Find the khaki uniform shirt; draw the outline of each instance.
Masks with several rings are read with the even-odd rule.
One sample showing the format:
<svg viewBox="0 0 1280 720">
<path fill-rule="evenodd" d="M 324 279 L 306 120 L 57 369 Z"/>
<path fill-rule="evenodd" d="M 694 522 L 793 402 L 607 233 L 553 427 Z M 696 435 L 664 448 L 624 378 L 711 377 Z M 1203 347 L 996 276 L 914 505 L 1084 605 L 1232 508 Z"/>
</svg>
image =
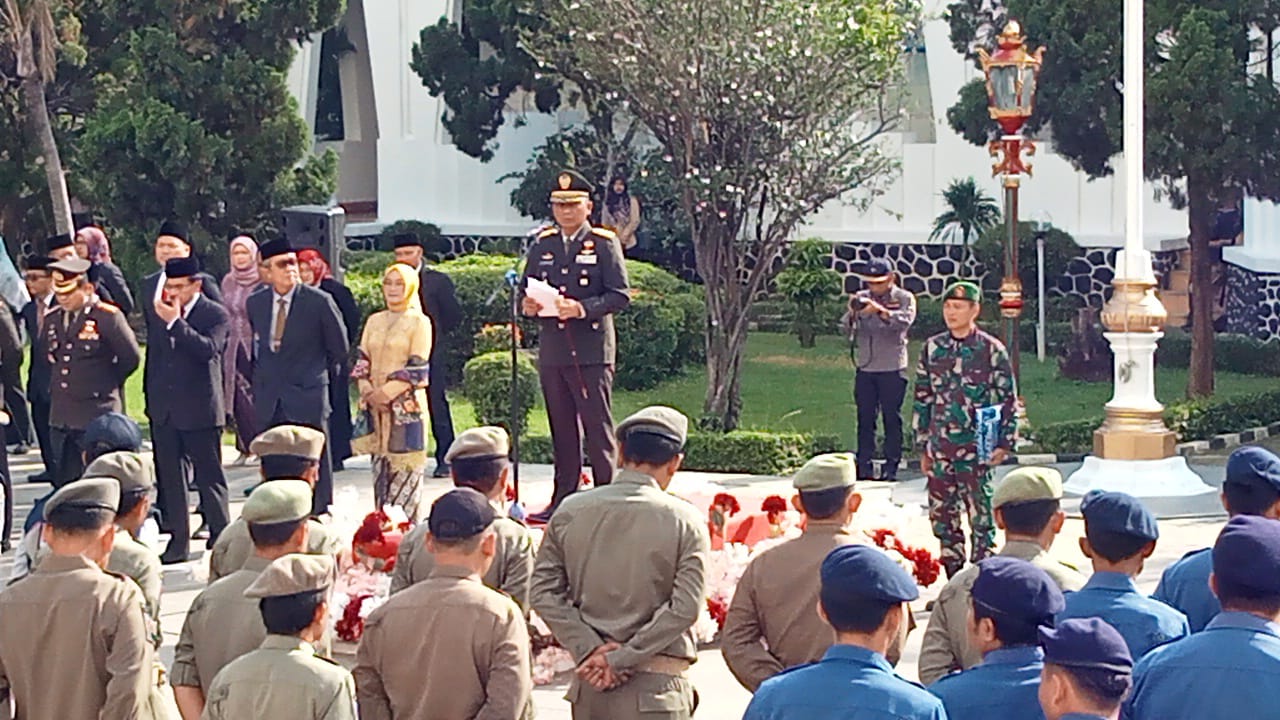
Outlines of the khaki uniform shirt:
<svg viewBox="0 0 1280 720">
<path fill-rule="evenodd" d="M 245 563 L 254 553 L 254 546 L 248 531 L 248 525 L 243 519 L 237 518 L 219 535 L 211 552 L 209 579 L 211 583 L 244 567 Z M 318 555 L 329 554 L 336 558 L 342 549 L 342 542 L 333 531 L 323 524 L 313 520 L 308 520 L 309 529 L 306 553 Z"/>
<path fill-rule="evenodd" d="M 175 651 L 171 674 L 171 685 L 199 687 L 207 695 L 215 675 L 233 660 L 257 648 L 266 636 L 257 600 L 243 597 L 243 593 L 271 562 L 254 554 L 246 562 L 243 568 L 210 585 L 197 596 L 188 610 Z"/>
<path fill-rule="evenodd" d="M 510 596 L 521 608 L 524 613 L 528 613 L 529 583 L 534 563 L 534 549 L 528 529 L 520 523 L 505 516 L 505 512 L 493 524 L 496 536 L 496 553 L 492 564 L 482 579 L 486 586 Z M 389 592 L 397 593 L 428 577 L 435 566 L 434 557 L 424 546 L 429 526 L 424 522 L 411 530 L 401 541 Z"/>
<path fill-rule="evenodd" d="M 427 579 L 391 597 L 368 617 L 358 650 L 355 676 L 361 720 L 416 718 L 435 720 L 516 720 L 524 715 L 532 691 L 531 652 L 526 624 L 517 605 L 509 598 L 484 586 L 469 570 L 452 566 L 437 566 Z"/>
<path fill-rule="evenodd" d="M 531 585 L 531 604 L 559 641 L 579 663 L 607 639 L 622 643 L 623 647 L 608 654 L 609 664 L 616 669 L 631 670 L 659 654 L 692 661 L 697 657 L 692 627 L 704 605 L 709 538 L 705 522 L 694 506 L 662 490 L 652 477 L 622 468 L 612 483 L 570 496 L 553 515 L 540 546 Z"/>
<path fill-rule="evenodd" d="M 163 640 L 160 625 L 160 617 L 162 578 L 162 566 L 158 555 L 146 545 L 138 541 L 125 529 L 117 529 L 114 545 L 106 567 L 107 571 L 130 578 L 137 584 L 142 593 L 145 611 L 150 624 L 149 629 L 152 645 L 159 650 Z"/>
<path fill-rule="evenodd" d="M 202 720 L 242 720 L 253 718 L 281 720 L 357 720 L 354 683 L 351 674 L 335 662 L 318 657 L 310 644 L 297 637 L 273 634 L 266 636 L 259 648 L 234 660 L 216 675 L 209 689 Z"/>
<path fill-rule="evenodd" d="M 969 646 L 967 625 L 972 586 L 978 575 L 977 565 L 970 565 L 950 579 L 941 591 L 936 601 L 924 635 L 919 663 L 919 678 L 922 684 L 928 685 L 951 672 L 968 669 L 982 662 L 981 653 Z M 1044 570 L 1064 592 L 1078 590 L 1085 584 L 1086 578 L 1071 567 L 1051 558 L 1037 542 L 1024 540 L 1007 541 L 999 555 L 1025 560 Z"/>
<path fill-rule="evenodd" d="M 17 718 L 28 720 L 78 720 L 82 718 L 106 718 L 124 720 L 150 717 L 148 707 L 154 652 L 147 633 L 141 594 L 135 584 L 120 576 L 109 574 L 83 556 L 53 556 L 44 559 L 30 576 L 0 593 L 0 698 L 0 716 L 7 716 L 8 696 L 14 700 Z"/>
<path fill-rule="evenodd" d="M 820 567 L 827 554 L 837 547 L 861 542 L 848 528 L 831 523 L 811 522 L 803 535 L 769 549 L 751 561 L 738 584 L 721 633 L 722 653 L 730 670 L 743 686 L 754 692 L 764 680 L 789 667 L 819 661 L 835 640 L 834 630 L 817 613 L 820 586 Z"/>
</svg>

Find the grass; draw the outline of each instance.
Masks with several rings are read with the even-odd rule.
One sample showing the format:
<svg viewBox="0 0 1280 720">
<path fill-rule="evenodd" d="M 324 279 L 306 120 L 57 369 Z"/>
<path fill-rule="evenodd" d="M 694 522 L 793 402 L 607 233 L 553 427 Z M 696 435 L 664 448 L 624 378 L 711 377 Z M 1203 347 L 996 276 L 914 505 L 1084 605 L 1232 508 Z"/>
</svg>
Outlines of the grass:
<svg viewBox="0 0 1280 720">
<path fill-rule="evenodd" d="M 832 336 L 819 337 L 816 348 L 802 349 L 794 336 L 780 333 L 753 333 L 748 340 L 742 387 L 744 428 L 838 434 L 850 449 L 856 442 L 855 410 L 852 397 L 853 370 L 846 341 Z M 1058 378 L 1056 360 L 1039 363 L 1033 354 L 1022 354 L 1022 391 L 1032 425 L 1102 417 L 1104 404 L 1112 397 L 1112 384 L 1079 382 Z M 618 420 L 645 406 L 655 404 L 671 405 L 693 418 L 700 416 L 706 387 L 705 370 L 697 367 L 650 390 L 638 392 L 616 391 L 612 408 Z M 1216 395 L 1224 397 L 1252 394 L 1274 389 L 1275 378 L 1217 372 Z M 1157 368 L 1157 397 L 1166 404 L 1182 399 L 1187 379 L 1187 369 Z M 127 412 L 146 428 L 141 367 L 126 383 Z M 456 389 L 450 394 L 455 427 L 464 428 L 475 425 L 474 411 Z M 531 434 L 542 435 L 549 432 L 541 398 L 530 416 Z M 912 399 L 909 387 L 904 403 L 904 419 L 909 423 Z M 911 344 L 912 374 L 919 343 Z"/>
</svg>

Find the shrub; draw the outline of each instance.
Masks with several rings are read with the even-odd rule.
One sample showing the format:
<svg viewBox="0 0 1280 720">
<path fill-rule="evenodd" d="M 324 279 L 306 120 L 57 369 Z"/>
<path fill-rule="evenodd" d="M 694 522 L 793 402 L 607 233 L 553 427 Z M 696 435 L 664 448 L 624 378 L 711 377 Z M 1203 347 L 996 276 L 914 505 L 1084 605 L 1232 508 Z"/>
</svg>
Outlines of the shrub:
<svg viewBox="0 0 1280 720">
<path fill-rule="evenodd" d="M 974 255 L 987 271 L 982 280 L 983 288 L 989 291 L 997 291 L 1004 273 L 1004 241 L 1006 230 L 1003 223 L 984 232 L 981 238 L 972 245 Z M 1081 255 L 1081 250 L 1070 234 L 1052 226 L 1045 237 L 1045 276 L 1047 284 L 1066 274 L 1068 263 Z M 1033 222 L 1020 222 L 1018 226 L 1018 272 L 1023 288 L 1024 299 L 1033 300 L 1038 297 L 1036 235 Z"/>
<path fill-rule="evenodd" d="M 513 433 L 510 423 L 510 404 L 511 382 L 510 355 L 505 352 L 493 352 L 477 356 L 466 363 L 464 370 L 463 394 L 473 405 L 477 422 L 484 425 L 498 425 Z M 538 373 L 528 356 L 522 353 L 517 356 L 517 372 L 516 391 L 519 414 L 516 420 L 520 432 L 526 431 L 528 417 L 535 403 L 539 386 Z"/>
<path fill-rule="evenodd" d="M 1215 336 L 1214 351 L 1214 364 L 1216 370 L 1259 376 L 1280 377 L 1280 341 L 1264 341 L 1240 334 L 1222 333 Z M 1191 339 L 1188 333 L 1178 330 L 1170 330 L 1159 342 L 1156 358 L 1158 364 L 1167 367 L 1187 367 L 1190 359 Z"/>
<path fill-rule="evenodd" d="M 342 264 L 348 277 L 353 274 L 380 276 L 389 266 L 395 262 L 394 254 L 389 251 L 374 251 L 359 250 L 355 251 L 344 251 L 342 255 Z"/>
<path fill-rule="evenodd" d="M 443 236 L 439 227 L 433 224 L 412 220 L 400 220 L 386 227 L 378 238 L 377 248 L 384 251 L 393 249 L 395 236 L 402 234 L 414 235 L 423 245 L 425 257 L 433 261 L 439 261 L 450 251 L 450 244 L 448 239 Z"/>
<path fill-rule="evenodd" d="M 803 348 L 814 347 L 816 336 L 823 323 L 818 311 L 819 306 L 829 299 L 841 294 L 842 277 L 830 268 L 831 244 L 819 239 L 807 239 L 793 244 L 787 254 L 786 265 L 774 279 L 778 293 L 790 302 L 793 327 Z"/>
<path fill-rule="evenodd" d="M 682 309 L 671 304 L 659 294 L 644 290 L 633 290 L 630 307 L 614 317 L 620 350 L 615 370 L 614 382 L 617 387 L 628 390 L 638 390 L 652 387 L 682 369 L 684 359 L 676 356 L 686 315 Z"/>
<path fill-rule="evenodd" d="M 1040 426 L 1032 426 L 1031 433 L 1035 446 L 1043 452 L 1061 454 L 1087 453 L 1093 450 L 1093 433 L 1101 424 L 1102 420 L 1097 418 L 1084 420 L 1053 423 Z"/>
<path fill-rule="evenodd" d="M 381 275 L 377 273 L 373 274 L 348 272 L 343 279 L 344 284 L 351 292 L 360 311 L 362 320 L 367 320 L 372 314 L 386 309 L 381 287 Z"/>
<path fill-rule="evenodd" d="M 472 254 L 435 266 L 441 271 L 447 273 L 454 284 L 462 312 L 462 321 L 446 338 L 448 351 L 445 360 L 449 376 L 456 378 L 469 358 L 477 354 L 475 338 L 485 325 L 510 323 L 510 293 L 503 286 L 505 273 L 516 267 L 518 259 L 508 256 Z M 526 342 L 532 344 L 537 334 L 537 326 L 533 321 L 522 319 L 520 325 Z"/>
<path fill-rule="evenodd" d="M 485 325 L 474 338 L 475 355 L 480 355 L 495 352 L 509 352 L 512 340 L 512 323 L 506 323 Z M 521 345 L 523 336 L 517 324 L 515 333 L 517 348 Z"/>
</svg>

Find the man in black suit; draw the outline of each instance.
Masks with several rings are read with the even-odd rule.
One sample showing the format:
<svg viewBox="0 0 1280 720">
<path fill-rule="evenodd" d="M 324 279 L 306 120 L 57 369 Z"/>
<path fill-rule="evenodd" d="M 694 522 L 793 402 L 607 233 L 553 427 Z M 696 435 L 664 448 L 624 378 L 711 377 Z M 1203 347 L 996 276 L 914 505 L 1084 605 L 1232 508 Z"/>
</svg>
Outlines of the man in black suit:
<svg viewBox="0 0 1280 720">
<path fill-rule="evenodd" d="M 253 396 L 257 415 L 271 427 L 282 424 L 298 424 L 327 432 L 330 409 L 328 368 L 347 359 L 349 348 L 345 326 L 335 303 L 327 293 L 300 282 L 297 256 L 286 237 L 262 243 L 260 255 L 267 268 L 267 286 L 253 293 L 247 300 L 247 312 L 254 334 Z M 320 463 L 320 476 L 314 490 L 313 515 L 325 514 L 332 501 L 332 464 L 327 437 Z"/>
<path fill-rule="evenodd" d="M 151 421 L 157 483 L 164 487 L 165 515 L 172 536 L 161 560 L 166 564 L 188 561 L 190 532 L 184 460 L 192 467 L 203 518 L 210 531 L 209 547 L 228 524 L 228 491 L 221 458 L 221 433 L 225 417 L 222 378 L 222 357 L 229 331 L 227 310 L 203 296 L 198 263 L 193 257 L 169 259 L 165 265 L 165 291 L 152 308 L 163 325 L 164 334 L 149 336 L 149 352 L 158 365 L 146 375 L 147 414 Z"/>
<path fill-rule="evenodd" d="M 43 256 L 28 256 L 25 260 L 24 280 L 31 299 L 20 311 L 26 333 L 31 345 L 30 361 L 26 389 L 31 408 L 31 417 L 45 470 L 28 478 L 29 482 L 51 482 L 56 473 L 56 465 L 52 450 L 49 419 L 50 411 L 50 361 L 43 331 L 44 319 L 55 307 L 49 270 L 50 258 Z"/>
<path fill-rule="evenodd" d="M 436 446 L 435 454 L 436 465 L 432 476 L 438 478 L 449 477 L 450 471 L 445 456 L 455 437 L 446 391 L 448 386 L 445 344 L 446 336 L 462 321 L 462 312 L 453 283 L 448 275 L 429 266 L 424 260 L 424 248 L 419 238 L 410 234 L 401 234 L 394 238 L 394 250 L 396 261 L 417 269 L 420 275 L 419 296 L 423 312 L 432 320 L 433 338 L 429 367 L 428 402 L 432 433 Z"/>
</svg>

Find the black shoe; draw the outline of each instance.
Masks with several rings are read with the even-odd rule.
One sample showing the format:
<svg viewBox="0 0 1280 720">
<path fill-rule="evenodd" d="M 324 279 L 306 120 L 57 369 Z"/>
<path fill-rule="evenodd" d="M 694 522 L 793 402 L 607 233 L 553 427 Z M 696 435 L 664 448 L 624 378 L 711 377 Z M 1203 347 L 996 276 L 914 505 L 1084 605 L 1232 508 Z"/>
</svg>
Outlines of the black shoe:
<svg viewBox="0 0 1280 720">
<path fill-rule="evenodd" d="M 171 565 L 184 563 L 199 560 L 204 554 L 200 552 L 191 553 L 193 552 L 178 553 L 167 550 L 160 557 L 162 565 Z"/>
<path fill-rule="evenodd" d="M 210 539 L 210 531 L 207 523 L 203 522 L 202 523 L 192 536 L 192 539 L 201 540 L 206 540 Z"/>
<path fill-rule="evenodd" d="M 34 474 L 28 475 L 26 481 L 29 483 L 52 483 L 52 476 L 46 471 Z"/>
<path fill-rule="evenodd" d="M 450 466 L 446 463 L 438 463 L 435 468 L 432 474 L 432 478 L 448 478 L 451 474 Z"/>
<path fill-rule="evenodd" d="M 332 467 L 332 472 L 340 472 L 345 470 L 344 461 L 339 460 L 333 462 Z"/>
<path fill-rule="evenodd" d="M 544 525 L 548 523 L 555 511 L 555 506 L 550 506 L 539 512 L 529 514 L 527 517 L 527 521 L 532 524 Z"/>
<path fill-rule="evenodd" d="M 7 553 L 11 551 L 12 547 L 11 542 L 7 539 L 0 542 L 0 554 Z"/>
<path fill-rule="evenodd" d="M 865 465 L 859 464 L 856 469 L 856 477 L 860 480 L 872 480 L 876 479 L 873 469 L 873 466 L 869 464 Z"/>
<path fill-rule="evenodd" d="M 30 451 L 30 447 L 23 443 L 19 443 L 9 451 L 10 454 L 19 456 L 28 454 Z"/>
</svg>

